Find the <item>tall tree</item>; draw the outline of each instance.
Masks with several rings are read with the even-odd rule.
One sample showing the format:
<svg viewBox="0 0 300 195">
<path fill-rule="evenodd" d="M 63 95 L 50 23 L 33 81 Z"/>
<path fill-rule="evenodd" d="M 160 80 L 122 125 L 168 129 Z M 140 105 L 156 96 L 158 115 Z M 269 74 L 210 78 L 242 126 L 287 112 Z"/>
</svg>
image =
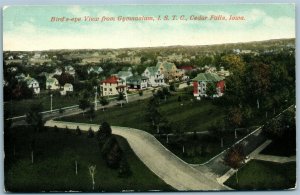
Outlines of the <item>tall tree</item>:
<svg viewBox="0 0 300 195">
<path fill-rule="evenodd" d="M 104 107 L 109 104 L 109 103 L 108 99 L 102 96 L 101 98 L 100 96 L 100 104 L 102 105 L 102 109 L 104 112 Z"/>
<path fill-rule="evenodd" d="M 244 147 L 242 144 L 237 144 L 229 149 L 229 150 L 225 155 L 223 159 L 224 164 L 236 170 L 236 183 L 238 183 L 239 182 L 238 177 L 238 169 L 243 165 L 245 160 Z"/>
</svg>

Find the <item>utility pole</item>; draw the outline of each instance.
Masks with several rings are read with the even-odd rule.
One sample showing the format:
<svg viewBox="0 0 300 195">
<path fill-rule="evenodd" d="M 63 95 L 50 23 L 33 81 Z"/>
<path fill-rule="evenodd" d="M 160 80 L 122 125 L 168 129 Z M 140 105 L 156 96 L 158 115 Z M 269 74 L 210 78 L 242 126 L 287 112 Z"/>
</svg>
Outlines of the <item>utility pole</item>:
<svg viewBox="0 0 300 195">
<path fill-rule="evenodd" d="M 94 110 L 97 111 L 97 86 L 94 88 L 96 89 L 95 94 L 95 104 L 94 102 L 95 107 Z"/>
<path fill-rule="evenodd" d="M 51 101 L 51 114 L 52 112 L 52 99 L 53 95 L 51 94 L 50 93 Z"/>
</svg>

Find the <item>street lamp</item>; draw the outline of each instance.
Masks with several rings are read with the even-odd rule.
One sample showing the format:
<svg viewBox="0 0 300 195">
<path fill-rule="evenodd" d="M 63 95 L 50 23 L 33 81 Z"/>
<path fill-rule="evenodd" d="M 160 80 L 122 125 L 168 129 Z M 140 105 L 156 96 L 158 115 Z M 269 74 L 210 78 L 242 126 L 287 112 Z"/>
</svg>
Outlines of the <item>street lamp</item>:
<svg viewBox="0 0 300 195">
<path fill-rule="evenodd" d="M 52 99 L 53 95 L 51 94 L 50 93 L 51 101 L 51 114 L 52 112 Z"/>
</svg>

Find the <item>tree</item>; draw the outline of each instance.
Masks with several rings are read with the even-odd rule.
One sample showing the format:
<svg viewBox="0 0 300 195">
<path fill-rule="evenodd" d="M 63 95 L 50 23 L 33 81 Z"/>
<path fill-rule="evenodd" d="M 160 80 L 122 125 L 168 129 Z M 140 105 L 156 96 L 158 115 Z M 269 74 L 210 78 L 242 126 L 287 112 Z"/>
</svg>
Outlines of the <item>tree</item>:
<svg viewBox="0 0 300 195">
<path fill-rule="evenodd" d="M 30 144 L 31 156 L 31 161 L 33 165 L 34 162 L 34 157 L 35 143 L 35 139 L 32 139 Z"/>
<path fill-rule="evenodd" d="M 236 170 L 236 181 L 238 184 L 238 172 L 237 170 L 243 165 L 245 160 L 244 147 L 242 144 L 237 144 L 229 149 L 229 150 L 225 155 L 223 159 L 223 163 L 228 166 Z"/>
<path fill-rule="evenodd" d="M 208 82 L 206 88 L 206 95 L 211 98 L 213 98 L 213 97 L 216 93 L 217 95 L 216 84 L 212 82 Z"/>
<path fill-rule="evenodd" d="M 224 146 L 224 142 L 225 128 L 225 124 L 223 120 L 219 121 L 217 121 L 210 126 L 208 130 L 209 130 L 210 134 L 217 139 L 220 139 L 220 147 L 223 148 Z"/>
<path fill-rule="evenodd" d="M 94 191 L 95 183 L 95 177 L 96 169 L 96 165 L 92 166 L 94 165 L 91 165 L 87 168 L 89 169 L 89 173 L 92 179 L 92 188 Z"/>
<path fill-rule="evenodd" d="M 118 174 L 119 177 L 124 178 L 129 177 L 132 173 L 129 165 L 124 155 L 121 161 L 120 160 L 120 165 L 119 169 Z"/>
<path fill-rule="evenodd" d="M 43 127 L 43 123 L 42 116 L 41 112 L 43 111 L 43 107 L 41 103 L 37 103 L 39 104 L 32 104 L 30 107 L 29 111 L 26 115 L 26 122 L 32 126 L 36 131 L 40 131 Z"/>
<path fill-rule="evenodd" d="M 75 131 L 75 134 L 79 136 L 81 135 L 81 131 L 79 127 L 78 125 Z"/>
<path fill-rule="evenodd" d="M 110 123 L 104 122 L 103 122 L 100 127 L 98 131 L 97 132 L 97 138 L 98 140 L 102 140 L 107 138 L 111 136 L 112 134 L 112 130 L 109 124 Z"/>
<path fill-rule="evenodd" d="M 139 96 L 143 96 L 143 91 L 141 90 L 139 90 Z"/>
<path fill-rule="evenodd" d="M 228 118 L 228 122 L 230 126 L 233 126 L 235 134 L 235 138 L 237 138 L 236 129 L 237 128 L 241 126 L 243 119 L 243 114 L 240 108 L 238 107 L 234 107 L 229 109 L 229 112 L 227 116 Z"/>
<path fill-rule="evenodd" d="M 84 113 L 85 111 L 90 105 L 89 101 L 85 99 L 81 99 L 80 101 L 79 99 L 79 107 L 82 111 L 84 117 Z"/>
<path fill-rule="evenodd" d="M 88 112 L 89 118 L 90 116 L 90 121 L 91 121 L 95 118 L 96 114 L 95 113 L 95 109 L 93 105 L 91 103 L 90 108 Z"/>
<path fill-rule="evenodd" d="M 121 92 L 119 92 L 117 99 L 121 104 L 121 108 L 123 104 L 123 101 L 125 98 L 123 93 Z"/>
<path fill-rule="evenodd" d="M 94 132 L 91 127 L 90 127 L 88 131 L 88 133 L 87 137 L 89 138 L 93 138 L 94 136 Z"/>
<path fill-rule="evenodd" d="M 108 99 L 104 97 L 101 97 L 100 99 L 100 103 L 102 106 L 103 112 L 104 110 L 104 106 L 108 105 L 109 103 Z"/>
<path fill-rule="evenodd" d="M 167 100 L 167 96 L 171 95 L 170 94 L 169 90 L 167 89 L 169 88 L 164 87 L 162 91 L 164 98 L 165 102 Z"/>
</svg>

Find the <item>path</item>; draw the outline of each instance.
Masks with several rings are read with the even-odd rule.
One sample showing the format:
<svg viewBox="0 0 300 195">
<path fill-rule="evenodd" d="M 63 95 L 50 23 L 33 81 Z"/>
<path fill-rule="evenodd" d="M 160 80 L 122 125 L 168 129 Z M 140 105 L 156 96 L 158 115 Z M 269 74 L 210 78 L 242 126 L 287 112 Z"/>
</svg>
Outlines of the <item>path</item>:
<svg viewBox="0 0 300 195">
<path fill-rule="evenodd" d="M 126 138 L 128 142 L 132 149 L 142 162 L 153 172 L 159 177 L 167 183 L 176 189 L 181 191 L 194 190 L 204 191 L 213 190 L 230 190 L 230 188 L 220 184 L 214 179 L 208 177 L 203 173 L 197 169 L 181 160 L 167 149 L 152 135 L 144 131 L 139 130 L 125 127 L 120 127 L 112 126 L 112 133 Z M 69 129 L 76 129 L 78 125 L 81 130 L 87 131 L 91 127 L 95 131 L 99 130 L 99 125 L 95 124 L 74 123 L 70 122 L 56 121 L 50 120 L 45 123 L 45 126 L 52 127 L 56 126 L 60 128 L 65 128 L 67 125 Z"/>
<path fill-rule="evenodd" d="M 268 161 L 278 163 L 282 163 L 295 162 L 296 160 L 296 156 L 288 157 L 277 156 L 269 155 L 264 155 L 260 154 L 256 156 L 253 159 L 265 161 Z"/>
</svg>

